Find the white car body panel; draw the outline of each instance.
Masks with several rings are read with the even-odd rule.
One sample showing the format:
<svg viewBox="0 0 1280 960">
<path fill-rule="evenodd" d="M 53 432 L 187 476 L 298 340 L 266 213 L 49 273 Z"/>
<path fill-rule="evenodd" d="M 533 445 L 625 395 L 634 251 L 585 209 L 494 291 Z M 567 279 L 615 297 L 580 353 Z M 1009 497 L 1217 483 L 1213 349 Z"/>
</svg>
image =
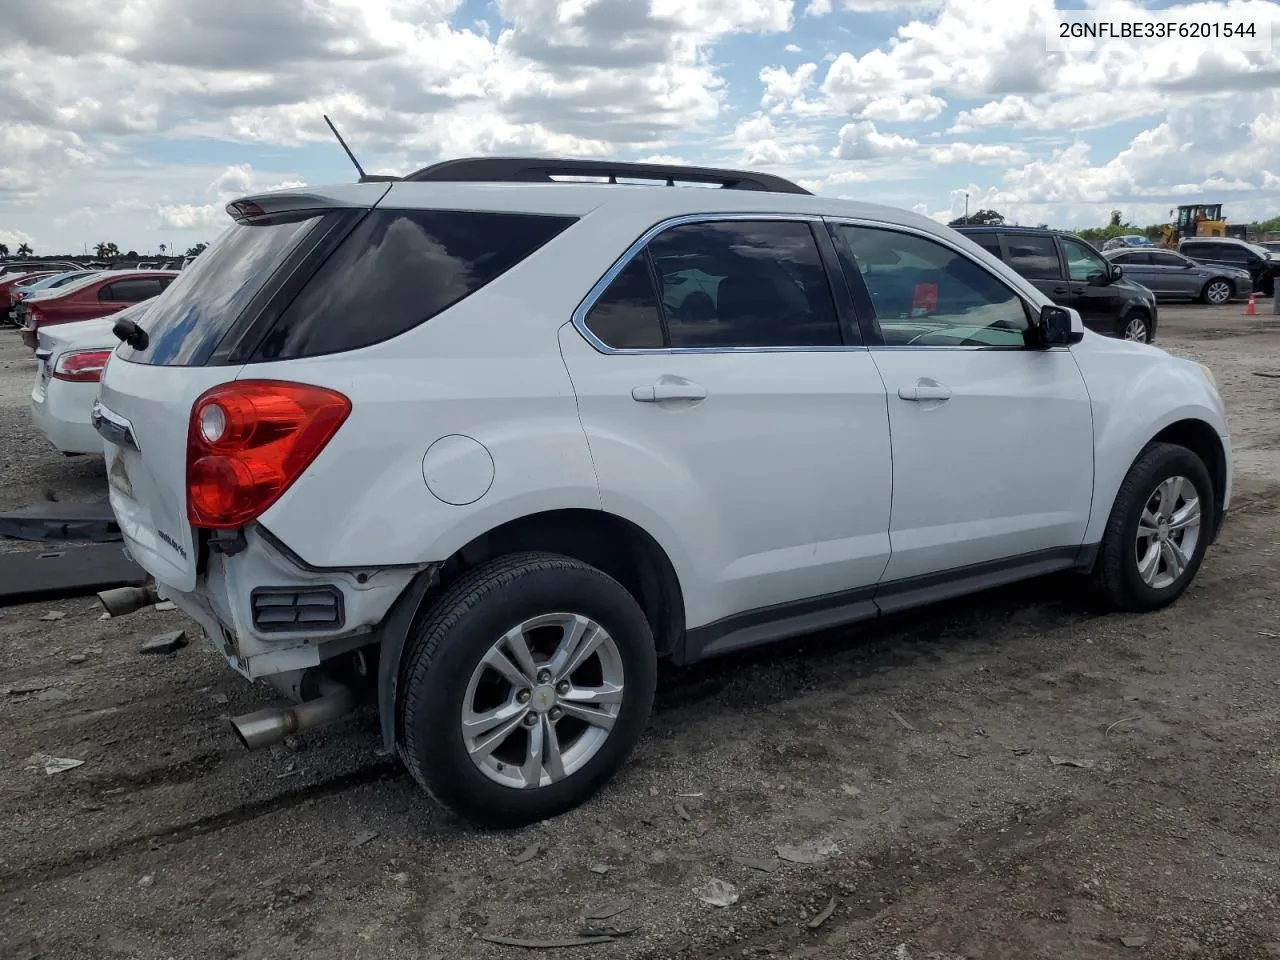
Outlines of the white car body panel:
<svg viewBox="0 0 1280 960">
<path fill-rule="evenodd" d="M 102 454 L 104 442 L 90 424 L 90 410 L 98 394 L 99 383 L 66 381 L 52 377 L 52 371 L 60 356 L 68 352 L 112 349 L 117 342 L 111 330 L 115 317 L 55 325 L 40 331 L 36 353 L 49 352 L 48 358 L 40 360 L 31 396 L 31 410 L 33 422 L 55 448 L 66 454 Z"/>
<path fill-rule="evenodd" d="M 683 623 L 692 629 L 768 607 L 1054 550 L 1064 552 L 1097 544 L 1120 482 L 1143 446 L 1164 427 L 1189 417 L 1212 425 L 1230 452 L 1225 417 L 1215 389 L 1199 368 L 1154 349 L 1085 332 L 1079 345 L 1047 351 L 898 348 L 609 354 L 596 349 L 569 321 L 587 293 L 635 240 L 657 224 L 694 213 L 797 214 L 903 226 L 935 236 L 999 276 L 1036 310 L 1051 303 L 1033 285 L 975 243 L 928 218 L 887 207 L 799 195 L 598 185 L 398 182 L 309 189 L 245 198 L 266 208 L 382 205 L 391 207 L 571 214 L 582 219 L 514 268 L 423 324 L 380 344 L 326 356 L 235 366 L 176 367 L 111 360 L 101 387 L 102 416 L 136 436 L 139 451 L 106 443 L 111 500 L 131 552 L 175 601 L 213 632 L 235 635 L 234 666 L 251 677 L 304 665 L 369 634 L 415 571 L 443 560 L 504 523 L 551 510 L 606 511 L 639 526 L 666 552 L 684 597 Z M 185 450 L 191 408 L 201 392 L 229 380 L 274 378 L 328 387 L 352 399 L 352 414 L 307 469 L 246 532 L 248 547 L 232 556 L 215 554 L 197 576 L 195 537 L 186 516 Z M 341 636 L 316 635 L 312 645 L 254 634 L 245 603 L 254 585 L 316 582 L 338 583 L 353 614 Z M 666 377 L 683 377 L 706 389 L 706 400 L 674 405 L 635 402 L 630 393 Z M 922 377 L 945 383 L 954 395 L 942 405 L 911 404 L 897 393 Z M 432 477 L 451 489 L 463 493 L 443 499 L 432 493 Z M 440 447 L 443 463 L 427 455 L 442 437 L 458 440 Z"/>
</svg>

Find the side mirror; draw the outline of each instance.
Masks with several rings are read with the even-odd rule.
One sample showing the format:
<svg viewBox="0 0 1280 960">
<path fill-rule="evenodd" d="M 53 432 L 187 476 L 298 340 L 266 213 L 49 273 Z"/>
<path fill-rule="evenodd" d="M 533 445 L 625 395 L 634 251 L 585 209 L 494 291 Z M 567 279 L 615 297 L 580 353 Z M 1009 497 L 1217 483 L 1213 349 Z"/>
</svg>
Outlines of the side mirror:
<svg viewBox="0 0 1280 960">
<path fill-rule="evenodd" d="M 1039 323 L 1041 344 L 1045 347 L 1069 346 L 1081 342 L 1084 336 L 1082 323 L 1078 322 L 1080 317 L 1074 310 L 1053 305 L 1048 305 L 1041 308 Z"/>
<path fill-rule="evenodd" d="M 1110 273 L 1109 280 L 1114 281 L 1120 279 L 1124 273 L 1123 266 L 1116 264 L 1110 264 Z"/>
</svg>

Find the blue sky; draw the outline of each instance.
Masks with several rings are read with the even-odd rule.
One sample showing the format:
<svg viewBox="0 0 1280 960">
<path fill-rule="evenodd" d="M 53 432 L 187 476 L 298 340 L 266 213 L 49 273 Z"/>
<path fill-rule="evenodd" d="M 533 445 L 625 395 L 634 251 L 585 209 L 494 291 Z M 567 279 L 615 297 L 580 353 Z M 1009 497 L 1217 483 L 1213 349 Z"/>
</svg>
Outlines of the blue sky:
<svg viewBox="0 0 1280 960">
<path fill-rule="evenodd" d="M 0 240 L 54 253 L 108 241 L 139 252 L 211 239 L 227 222 L 222 206 L 237 195 L 285 185 L 352 180 L 353 171 L 320 119 L 328 111 L 371 171 L 403 172 L 444 157 L 496 153 L 656 158 L 770 170 L 832 196 L 874 199 L 948 219 L 970 208 L 993 207 L 1019 221 L 1077 227 L 1103 222 L 1113 207 L 1139 223 L 1157 222 L 1178 202 L 1221 201 L 1233 221 L 1280 214 L 1280 101 L 1279 6 L 1266 0 L 1089 0 L 1019 0 L 598 0 L 321 0 L 283 5 L 251 0 L 131 0 L 109 19 L 86 0 L 20 0 L 0 22 Z M 1213 22 L 1252 23 L 1276 34 L 1271 45 L 1170 38 L 1048 51 L 1045 32 L 1060 11 L 1100 5 L 1097 17 L 1118 20 L 1171 12 Z"/>
</svg>

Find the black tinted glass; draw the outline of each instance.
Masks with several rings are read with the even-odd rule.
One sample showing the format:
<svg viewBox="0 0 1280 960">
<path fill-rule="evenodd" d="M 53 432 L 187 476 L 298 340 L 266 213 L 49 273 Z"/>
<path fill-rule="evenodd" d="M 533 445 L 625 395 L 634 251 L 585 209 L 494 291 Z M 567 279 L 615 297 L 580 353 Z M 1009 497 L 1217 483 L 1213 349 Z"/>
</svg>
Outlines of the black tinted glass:
<svg viewBox="0 0 1280 960">
<path fill-rule="evenodd" d="M 998 234 L 992 233 L 979 233 L 975 234 L 967 234 L 969 239 L 997 258 L 1002 258 L 1002 253 Z"/>
<path fill-rule="evenodd" d="M 321 220 L 319 216 L 265 225 L 235 225 L 228 229 L 176 277 L 140 322 L 149 334 L 150 344 L 147 351 L 135 351 L 123 345 L 118 349 L 122 359 L 165 365 L 181 365 L 202 361 L 234 324 L 250 300 L 257 294 L 296 243 Z"/>
<path fill-rule="evenodd" d="M 135 278 L 133 279 L 123 279 L 107 285 L 100 290 L 99 297 L 100 301 L 105 301 L 131 303 L 137 303 L 158 295 L 162 288 L 158 278 Z"/>
<path fill-rule="evenodd" d="M 1165 267 L 1173 267 L 1184 268 L 1188 265 L 1188 261 L 1182 257 L 1170 252 L 1151 252 L 1149 256 L 1153 265 Z"/>
<path fill-rule="evenodd" d="M 760 221 L 726 221 L 691 224 L 673 228 L 654 238 L 649 247 L 658 275 L 672 348 L 704 348 L 766 346 L 832 346 L 842 344 L 832 293 L 813 234 L 806 223 Z"/>
<path fill-rule="evenodd" d="M 574 222 L 573 218 L 519 214 L 418 210 L 374 210 L 357 225 L 289 306 L 257 349 L 255 360 L 284 359 L 346 351 L 384 341 L 421 324 L 471 294 L 522 261 Z"/>
<path fill-rule="evenodd" d="M 1004 243 L 1008 252 L 1007 263 L 1023 276 L 1029 279 L 1059 279 L 1063 276 L 1053 236 L 1004 234 Z"/>
<path fill-rule="evenodd" d="M 642 255 L 634 258 L 618 275 L 604 292 L 586 316 L 586 327 L 607 346 L 619 349 L 662 348 L 664 344 L 658 301 L 646 255 Z"/>
</svg>

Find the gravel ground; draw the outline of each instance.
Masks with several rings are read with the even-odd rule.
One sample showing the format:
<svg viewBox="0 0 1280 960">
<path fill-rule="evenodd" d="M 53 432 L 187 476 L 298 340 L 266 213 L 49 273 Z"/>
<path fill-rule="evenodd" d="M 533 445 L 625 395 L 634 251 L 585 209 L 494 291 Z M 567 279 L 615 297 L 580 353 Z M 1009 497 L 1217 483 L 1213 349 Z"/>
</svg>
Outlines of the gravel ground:
<svg viewBox="0 0 1280 960">
<path fill-rule="evenodd" d="M 1151 616 L 1098 615 L 1081 599 L 1078 579 L 1054 577 L 867 628 L 815 636 L 797 644 L 665 673 L 649 732 L 629 768 L 594 801 L 565 817 L 517 832 L 481 834 L 444 815 L 420 794 L 397 763 L 377 754 L 376 717 L 364 712 L 288 745 L 250 756 L 238 745 L 224 718 L 271 700 L 225 667 L 179 614 L 151 611 L 104 622 L 91 598 L 0 610 L 0 959 L 100 958 L 380 958 L 483 960 L 530 955 L 484 937 L 554 940 L 579 936 L 592 909 L 614 916 L 589 925 L 633 932 L 601 945 L 555 948 L 542 955 L 665 960 L 750 957 L 922 960 L 1145 957 L 1258 958 L 1280 955 L 1280 670 L 1276 665 L 1280 587 L 1274 575 L 1280 519 L 1280 381 L 1252 374 L 1280 370 L 1280 327 L 1271 317 L 1247 318 L 1230 308 L 1166 307 L 1160 344 L 1213 365 L 1232 417 L 1237 483 L 1232 514 L 1191 591 L 1173 608 Z M 100 460 L 52 454 L 30 428 L 25 403 L 33 368 L 11 329 L 0 331 L 0 508 L 42 498 L 95 499 L 104 487 Z M 148 635 L 187 626 L 195 642 L 170 658 L 137 655 Z M 732 884 L 737 902 L 717 908 L 696 893 L 713 879 Z M 84 760 L 77 769 L 46 776 L 36 754 Z"/>
</svg>

